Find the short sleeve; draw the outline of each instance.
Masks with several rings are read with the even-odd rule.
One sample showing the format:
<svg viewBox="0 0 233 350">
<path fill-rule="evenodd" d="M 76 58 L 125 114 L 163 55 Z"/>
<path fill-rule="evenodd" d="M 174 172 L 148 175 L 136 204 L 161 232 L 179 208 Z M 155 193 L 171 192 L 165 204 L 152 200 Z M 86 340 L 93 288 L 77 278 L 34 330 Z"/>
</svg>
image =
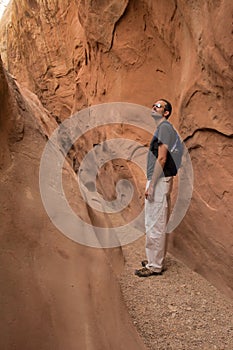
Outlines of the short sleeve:
<svg viewBox="0 0 233 350">
<path fill-rule="evenodd" d="M 167 124 L 163 123 L 159 128 L 158 133 L 158 144 L 164 144 L 168 146 L 169 147 L 171 143 L 172 137 L 172 132 L 171 127 Z"/>
</svg>

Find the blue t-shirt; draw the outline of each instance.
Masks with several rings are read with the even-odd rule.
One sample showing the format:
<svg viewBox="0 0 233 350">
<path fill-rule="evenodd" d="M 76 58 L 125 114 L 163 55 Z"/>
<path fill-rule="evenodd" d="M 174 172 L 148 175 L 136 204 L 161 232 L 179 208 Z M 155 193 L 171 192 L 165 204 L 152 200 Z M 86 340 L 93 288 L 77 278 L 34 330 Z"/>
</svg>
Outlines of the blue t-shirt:
<svg viewBox="0 0 233 350">
<path fill-rule="evenodd" d="M 171 176 L 175 176 L 177 172 L 176 166 L 175 165 L 169 152 L 172 148 L 176 141 L 176 132 L 173 127 L 168 121 L 165 121 L 160 124 L 156 130 L 154 135 L 151 141 L 147 158 L 147 180 L 151 180 L 153 173 L 156 161 L 158 157 L 158 148 L 160 144 L 165 144 L 168 148 L 167 159 L 161 176 L 165 176 L 166 177 Z"/>
</svg>

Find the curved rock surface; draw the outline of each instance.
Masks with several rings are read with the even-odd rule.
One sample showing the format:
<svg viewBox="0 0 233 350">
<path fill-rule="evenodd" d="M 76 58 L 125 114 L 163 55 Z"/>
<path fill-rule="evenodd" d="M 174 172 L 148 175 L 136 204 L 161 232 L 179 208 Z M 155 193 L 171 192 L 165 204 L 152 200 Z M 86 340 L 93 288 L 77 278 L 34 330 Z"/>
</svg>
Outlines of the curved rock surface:
<svg viewBox="0 0 233 350">
<path fill-rule="evenodd" d="M 231 15 L 233 10 L 233 5 L 231 0 L 201 1 L 186 1 L 182 0 L 154 1 L 119 0 L 95 2 L 91 1 L 59 0 L 44 1 L 34 0 L 13 0 L 1 23 L 1 52 L 5 67 L 17 80 L 26 91 L 32 91 L 49 113 L 50 117 L 46 133 L 50 133 L 56 121 L 61 122 L 73 113 L 93 104 L 116 101 L 131 102 L 150 107 L 155 100 L 162 96 L 171 101 L 174 107 L 174 111 L 171 120 L 179 130 L 189 150 L 193 165 L 195 182 L 191 205 L 185 218 L 172 236 L 170 249 L 177 256 L 229 296 L 233 296 L 232 268 L 233 264 L 233 232 L 232 195 L 233 173 L 231 164 L 232 156 L 232 97 L 233 64 Z M 101 190 L 112 199 L 115 192 L 114 185 L 118 175 L 114 167 L 109 166 L 110 174 L 103 174 Z M 82 158 L 86 151 L 101 138 L 101 134 L 97 132 L 84 138 L 78 157 Z M 142 143 L 148 142 L 144 134 L 141 138 L 135 130 L 124 130 L 124 137 L 139 138 Z M 140 180 L 137 190 L 139 194 L 131 206 L 137 206 L 138 197 L 143 196 L 144 177 L 138 174 Z M 5 143 L 1 159 L 6 164 L 10 164 L 10 154 Z M 90 212 L 92 218 L 101 224 L 106 219 Z M 20 138 L 20 122 L 12 137 Z M 103 133 L 105 138 L 109 138 L 110 132 L 106 127 Z M 128 170 L 128 164 L 117 164 L 120 170 L 122 165 Z M 75 163 L 77 168 L 81 159 L 76 159 Z M 129 167 L 129 178 L 132 172 Z"/>
<path fill-rule="evenodd" d="M 112 250 L 109 256 L 102 250 L 82 246 L 63 236 L 53 225 L 43 207 L 39 190 L 39 169 L 40 159 L 47 139 L 46 135 L 48 128 L 50 133 L 54 126 L 50 121 L 45 127 L 43 123 L 49 118 L 46 112 L 32 93 L 25 94 L 10 75 L 5 72 L 0 61 L 0 96 L 1 148 L 0 159 L 1 225 L 0 240 L 1 244 L 0 259 L 0 274 L 2 282 L 0 288 L 1 299 L 0 303 L 1 313 L 0 323 L 1 349 L 78 349 L 144 349 L 144 346 L 131 323 L 121 295 L 120 288 L 111 265 L 120 268 L 124 262 L 119 250 Z M 75 189 L 76 183 L 73 171 L 67 163 L 64 167 L 64 182 L 68 185 L 66 189 L 67 198 L 74 208 L 85 221 L 90 222 L 86 206 Z"/>
</svg>

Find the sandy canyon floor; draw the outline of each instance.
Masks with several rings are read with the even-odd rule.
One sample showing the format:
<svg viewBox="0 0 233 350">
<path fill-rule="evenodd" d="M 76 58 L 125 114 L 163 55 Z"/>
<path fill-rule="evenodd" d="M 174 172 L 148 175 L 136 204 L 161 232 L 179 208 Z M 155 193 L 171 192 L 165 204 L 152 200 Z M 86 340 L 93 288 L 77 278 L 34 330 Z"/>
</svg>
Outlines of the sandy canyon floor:
<svg viewBox="0 0 233 350">
<path fill-rule="evenodd" d="M 171 255 L 167 255 L 167 269 L 162 276 L 153 276 L 145 278 L 140 278 L 134 275 L 134 270 L 140 267 L 140 261 L 145 259 L 144 246 L 144 236 L 135 242 L 127 246 L 123 247 L 125 258 L 125 267 L 119 278 L 124 298 L 130 314 L 138 332 L 142 338 L 148 349 L 159 350 L 233 350 L 233 302 L 222 294 L 202 277 L 185 266 Z"/>
</svg>

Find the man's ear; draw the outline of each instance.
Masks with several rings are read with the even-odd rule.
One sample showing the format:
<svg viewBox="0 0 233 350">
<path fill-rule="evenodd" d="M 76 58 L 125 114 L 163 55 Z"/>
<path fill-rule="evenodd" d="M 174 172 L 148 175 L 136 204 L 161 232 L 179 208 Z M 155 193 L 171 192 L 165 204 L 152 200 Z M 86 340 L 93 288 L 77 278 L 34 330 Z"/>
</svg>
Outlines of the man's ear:
<svg viewBox="0 0 233 350">
<path fill-rule="evenodd" d="M 169 114 L 169 112 L 165 110 L 164 115 L 164 117 L 168 118 Z"/>
</svg>

